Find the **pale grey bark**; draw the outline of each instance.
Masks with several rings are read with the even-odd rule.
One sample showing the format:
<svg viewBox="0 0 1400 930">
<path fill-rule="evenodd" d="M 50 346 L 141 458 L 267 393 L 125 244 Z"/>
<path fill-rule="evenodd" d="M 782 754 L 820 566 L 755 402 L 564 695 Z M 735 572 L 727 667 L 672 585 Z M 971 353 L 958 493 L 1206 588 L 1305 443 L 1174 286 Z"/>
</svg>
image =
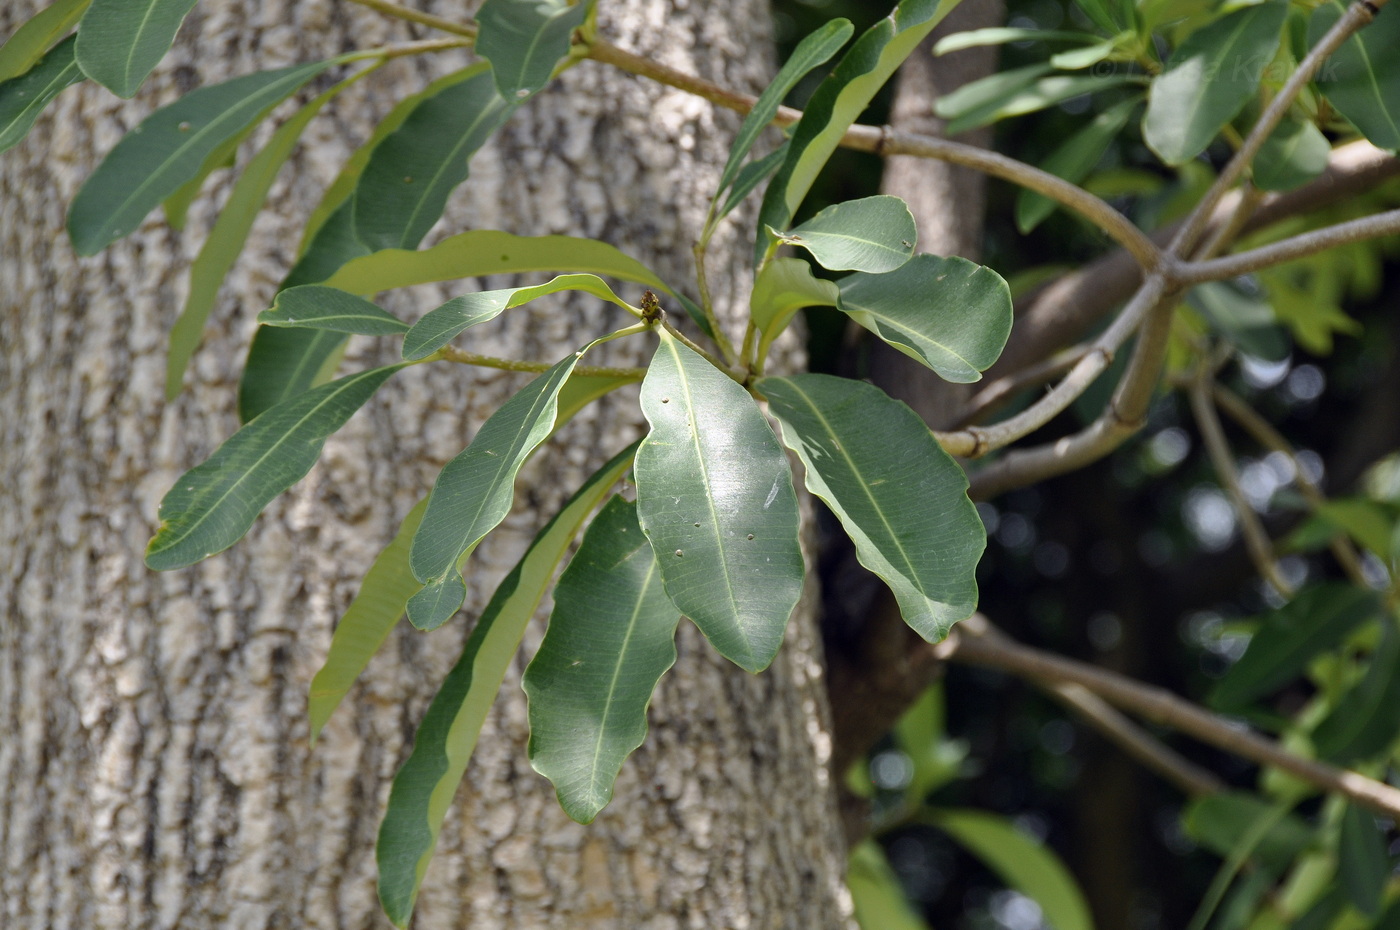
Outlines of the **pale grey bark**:
<svg viewBox="0 0 1400 930">
<path fill-rule="evenodd" d="M 185 271 L 230 183 L 222 177 L 180 235 L 153 218 L 134 236 L 92 259 L 76 259 L 62 232 L 64 208 L 98 157 L 157 103 L 231 75 L 407 37 L 406 31 L 341 1 L 205 0 L 187 23 L 176 51 L 134 104 L 88 87 L 66 92 L 23 145 L 0 158 L 0 618 L 0 924 L 8 928 L 352 928 L 385 926 L 373 894 L 373 844 L 388 785 L 418 720 L 464 636 L 465 620 L 430 635 L 399 630 L 314 748 L 308 748 L 304 693 L 359 578 L 440 467 L 523 378 L 457 367 L 424 365 L 401 374 L 327 446 L 322 462 L 231 550 L 191 569 L 157 576 L 140 563 L 162 493 L 235 428 L 235 383 L 254 320 L 292 257 L 299 224 L 346 154 L 402 91 L 467 58 L 398 63 L 348 94 L 314 124 L 231 280 L 179 401 L 163 402 L 164 337 L 185 296 Z M 415 927 L 833 928 L 845 925 L 844 859 L 826 766 L 830 749 L 819 643 L 802 611 L 773 670 L 754 678 L 727 665 L 691 630 L 654 704 L 652 737 L 625 768 L 613 803 L 590 828 L 570 823 L 525 760 L 525 707 L 514 669 L 491 716 L 426 881 Z M 441 234 L 471 227 L 598 236 L 625 249 L 671 280 L 687 281 L 689 243 L 737 120 L 694 99 L 584 62 L 523 110 L 480 157 Z M 604 35 L 670 63 L 754 91 L 769 70 L 762 1 L 613 0 L 602 5 Z M 466 616 L 474 616 L 540 521 L 600 462 L 642 428 L 630 394 L 581 415 L 526 468 L 506 530 L 474 555 Z M 594 302 L 578 301 L 515 311 L 474 337 L 477 351 L 554 360 L 616 320 Z M 727 308 L 743 286 L 743 248 L 712 249 L 713 282 Z M 608 345 L 603 363 L 635 364 L 650 346 L 638 340 Z M 38 3 L 15 2 L 0 8 L 0 34 L 8 34 Z M 387 356 L 385 349 L 357 340 L 345 365 L 358 368 Z M 426 289 L 394 307 L 421 314 L 444 289 Z M 441 15 L 462 15 L 460 5 L 427 4 Z"/>
</svg>

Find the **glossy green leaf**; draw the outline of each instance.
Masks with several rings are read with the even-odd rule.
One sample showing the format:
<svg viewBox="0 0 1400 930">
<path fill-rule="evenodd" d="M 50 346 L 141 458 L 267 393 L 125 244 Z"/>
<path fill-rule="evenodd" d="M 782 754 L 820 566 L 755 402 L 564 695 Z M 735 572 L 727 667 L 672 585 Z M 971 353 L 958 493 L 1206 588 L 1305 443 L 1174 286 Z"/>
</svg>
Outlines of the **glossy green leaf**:
<svg viewBox="0 0 1400 930">
<path fill-rule="evenodd" d="M 169 50 L 183 20 L 199 0 L 93 0 L 78 28 L 77 60 L 84 73 L 121 97 L 128 98 L 134 95 L 144 80 Z"/>
<path fill-rule="evenodd" d="M 851 851 L 846 880 L 851 895 L 856 923 L 864 930 L 928 930 L 928 926 L 916 912 L 906 896 L 898 878 L 889 864 L 880 846 L 874 840 L 864 840 Z"/>
<path fill-rule="evenodd" d="M 513 112 L 515 103 L 504 100 L 497 91 L 491 70 L 487 67 L 421 101 L 394 132 L 385 137 L 373 151 L 355 188 L 353 214 L 355 235 L 369 250 L 414 249 L 441 216 L 449 195 L 468 175 L 468 161 Z"/>
<path fill-rule="evenodd" d="M 407 925 L 418 890 L 429 863 L 445 813 L 457 789 L 479 735 L 480 729 L 513 660 L 529 619 L 533 616 L 581 524 L 631 466 L 638 444 L 634 443 L 595 473 L 536 536 L 528 550 L 496 590 L 464 646 L 461 657 L 445 679 L 418 728 L 412 753 L 396 775 L 378 838 L 379 897 L 389 918 L 399 927 Z"/>
<path fill-rule="evenodd" d="M 934 45 L 933 54 L 939 56 L 968 48 L 990 46 L 1018 42 L 1041 41 L 1066 41 L 1083 43 L 1093 41 L 1094 36 L 1089 33 L 1009 27 L 989 27 L 955 33 L 943 37 Z"/>
<path fill-rule="evenodd" d="M 757 358 L 764 359 L 772 342 L 785 328 L 798 310 L 812 306 L 837 306 L 840 299 L 839 287 L 833 282 L 815 277 L 808 262 L 801 259 L 788 257 L 776 257 L 763 266 L 756 277 L 750 300 L 751 319 L 761 334 Z"/>
<path fill-rule="evenodd" d="M 1052 151 L 1039 165 L 1043 170 L 1076 184 L 1082 181 L 1100 161 L 1110 145 L 1125 125 L 1141 100 L 1136 98 L 1126 100 L 1100 112 L 1081 129 Z M 1018 230 L 1027 235 L 1057 208 L 1057 202 L 1024 187 L 1018 192 L 1016 204 L 1016 219 Z"/>
<path fill-rule="evenodd" d="M 770 412 L 781 423 L 783 442 L 803 460 L 807 488 L 830 507 L 854 543 L 859 561 L 890 586 L 906 622 L 930 643 L 944 640 L 953 624 L 970 616 L 977 604 L 976 565 L 986 545 L 985 529 L 967 494 L 967 479 L 961 468 L 943 451 L 918 415 L 871 384 L 819 374 L 762 379 L 757 387 L 769 400 Z"/>
<path fill-rule="evenodd" d="M 857 322 L 900 351 L 928 366 L 946 380 L 958 383 L 974 382 L 999 356 L 1009 335 L 1012 316 L 1011 294 L 1004 280 L 992 270 L 958 257 L 942 258 L 930 255 L 919 255 L 894 272 L 880 275 L 854 274 L 840 280 L 841 308 Z"/>
<path fill-rule="evenodd" d="M 1369 658 L 1369 665 L 1362 680 L 1339 697 L 1333 709 L 1313 730 L 1312 741 L 1320 756 L 1341 765 L 1349 765 L 1359 760 L 1371 759 L 1389 751 L 1400 735 L 1400 635 L 1393 618 L 1383 617 L 1380 643 Z"/>
<path fill-rule="evenodd" d="M 404 339 L 403 358 L 411 360 L 426 357 L 445 345 L 467 328 L 494 318 L 506 310 L 523 305 L 539 297 L 564 291 L 583 291 L 627 309 L 633 309 L 624 301 L 601 279 L 591 274 L 568 274 L 559 276 L 541 285 L 477 292 L 460 296 L 429 312 L 411 328 Z"/>
<path fill-rule="evenodd" d="M 1400 59 L 1395 52 L 1400 46 L 1400 16 L 1383 9 L 1372 23 L 1351 37 L 1326 61 L 1316 77 L 1316 83 L 1329 102 L 1376 146 L 1394 151 L 1400 147 Z M 1347 7 L 1336 0 L 1330 0 L 1314 12 L 1309 25 L 1308 40 L 1312 46 L 1341 16 Z"/>
<path fill-rule="evenodd" d="M 27 72 L 0 84 L 0 153 L 11 148 L 26 136 L 44 107 L 65 89 L 84 79 L 74 59 L 75 38 L 70 38 L 58 44 Z"/>
<path fill-rule="evenodd" d="M 1392 868 L 1383 837 L 1383 830 L 1379 828 L 1373 815 L 1355 804 L 1347 804 L 1342 818 L 1338 848 L 1338 872 L 1343 887 L 1353 907 L 1372 918 L 1379 916 L 1382 899 Z"/>
<path fill-rule="evenodd" d="M 548 83 L 557 63 L 569 56 L 572 32 L 584 23 L 592 4 L 586 1 L 571 5 L 565 0 L 486 0 L 475 15 L 479 30 L 474 46 L 476 53 L 491 63 L 499 93 L 507 100 L 525 96 Z"/>
<path fill-rule="evenodd" d="M 1327 168 L 1331 151 L 1331 142 L 1310 120 L 1287 119 L 1279 125 L 1265 142 L 1254 162 L 1253 181 L 1259 189 L 1273 191 L 1291 190 L 1317 178 Z"/>
<path fill-rule="evenodd" d="M 29 72 L 58 42 L 68 35 L 87 8 L 91 0 L 56 0 L 24 23 L 0 47 L 0 83 Z"/>
<path fill-rule="evenodd" d="M 960 0 L 901 0 L 895 10 L 861 35 L 811 97 L 798 124 L 794 127 L 785 160 L 766 192 L 759 218 L 755 263 L 761 263 L 766 249 L 763 232 L 766 228 L 787 229 L 815 179 L 847 131 L 902 62 L 916 49 L 922 40 L 955 7 Z"/>
<path fill-rule="evenodd" d="M 167 362 L 166 397 L 172 401 L 179 394 L 184 372 L 199 342 L 223 280 L 237 259 L 275 179 L 309 123 L 327 102 L 348 86 L 375 69 L 368 68 L 337 84 L 311 101 L 278 129 L 240 175 L 190 270 L 189 289 L 185 304 L 171 331 Z"/>
<path fill-rule="evenodd" d="M 459 571 L 449 571 L 442 579 L 426 585 L 409 599 L 406 605 L 407 618 L 418 629 L 425 632 L 435 630 L 449 620 L 463 605 L 467 592 L 464 580 Z M 474 545 L 463 554 L 469 554 Z"/>
<path fill-rule="evenodd" d="M 365 575 L 357 594 L 335 627 L 325 661 L 312 680 L 309 691 L 308 714 L 311 739 L 313 745 L 332 714 L 404 613 L 407 602 L 421 587 L 408 568 L 409 547 L 426 507 L 426 498 L 418 503 L 403 520 L 394 538 L 381 552 Z"/>
<path fill-rule="evenodd" d="M 1035 112 L 1057 105 L 1073 98 L 1092 94 L 1131 83 L 1135 80 L 1130 74 L 1110 74 L 1103 75 L 1075 75 L 1053 74 L 1038 78 L 1026 85 L 990 101 L 986 105 L 950 119 L 945 131 L 950 134 L 960 133 L 1007 118 Z"/>
<path fill-rule="evenodd" d="M 1328 583 L 1307 588 L 1286 604 L 1263 617 L 1244 654 L 1228 671 L 1216 686 L 1210 700 L 1212 706 L 1227 712 L 1241 710 L 1252 701 L 1272 693 L 1300 676 L 1317 656 L 1337 648 L 1361 625 L 1377 616 L 1380 605 L 1375 594 L 1348 584 Z"/>
<path fill-rule="evenodd" d="M 1207 796 L 1191 802 L 1185 812 L 1182 823 L 1188 834 L 1200 845 L 1223 857 L 1231 855 L 1242 839 L 1271 821 L 1251 856 L 1271 874 L 1278 875 L 1290 867 L 1299 853 L 1316 841 L 1314 831 L 1305 821 L 1293 814 L 1279 815 L 1278 806 L 1255 795 L 1232 791 Z"/>
<path fill-rule="evenodd" d="M 333 288 L 317 285 L 305 285 L 280 291 L 273 306 L 259 315 L 258 322 L 264 325 L 328 330 L 348 334 L 379 335 L 399 335 L 408 332 L 410 328 L 406 323 L 369 301 Z"/>
<path fill-rule="evenodd" d="M 943 809 L 929 812 L 925 819 L 934 826 L 948 834 L 960 845 L 979 859 L 1012 888 L 1032 899 L 1040 907 L 1045 921 L 1055 930 L 1093 930 L 1094 925 L 1086 900 L 1070 872 L 1059 858 L 1038 840 L 1024 833 L 1005 817 L 970 809 Z"/>
<path fill-rule="evenodd" d="M 1143 122 L 1143 136 L 1149 147 L 1169 165 L 1180 165 L 1201 153 L 1258 92 L 1265 68 L 1270 64 L 1280 43 L 1282 26 L 1288 9 L 1286 0 L 1268 0 L 1236 11 L 1193 33 L 1175 50 L 1165 71 L 1152 80 L 1147 110 Z"/>
<path fill-rule="evenodd" d="M 596 517 L 554 590 L 555 604 L 543 642 L 524 675 L 523 686 L 529 698 L 530 760 L 535 770 L 552 781 L 563 810 L 579 823 L 590 823 L 613 796 L 613 784 L 627 756 L 644 742 L 647 730 L 646 711 L 656 684 L 677 659 L 674 636 L 681 615 L 665 594 L 653 551 L 638 523 L 635 505 L 615 495 Z"/>
<path fill-rule="evenodd" d="M 675 605 L 699 627 L 718 651 L 742 667 L 756 673 L 771 663 L 781 643 L 784 627 L 802 591 L 804 568 L 799 542 L 797 502 L 786 457 L 753 398 L 735 382 L 665 331 L 642 386 L 640 403 L 651 428 L 636 458 L 638 515 L 657 555 L 665 590 Z"/>
<path fill-rule="evenodd" d="M 895 270 L 907 262 L 913 254 L 918 237 L 915 223 L 906 203 L 900 198 L 888 195 L 877 195 L 832 205 L 790 231 L 782 231 L 770 227 L 769 232 L 782 241 L 808 250 L 823 267 L 832 270 L 854 270 L 878 274 Z"/>
<path fill-rule="evenodd" d="M 229 437 L 207 461 L 185 473 L 165 496 L 160 507 L 161 526 L 147 548 L 146 565 L 156 571 L 188 566 L 231 546 L 246 533 L 259 513 L 271 500 L 302 478 L 313 466 L 326 439 L 349 419 L 391 375 L 406 366 L 399 364 L 357 373 L 326 385 L 267 412 Z"/>
<path fill-rule="evenodd" d="M 200 170 L 207 156 L 228 139 L 235 136 L 316 75 L 335 62 L 325 61 L 246 75 L 221 84 L 200 88 L 151 115 L 117 144 L 80 189 L 69 210 L 68 227 L 75 249 L 82 255 L 91 255 L 134 230 L 154 207 Z"/>
</svg>

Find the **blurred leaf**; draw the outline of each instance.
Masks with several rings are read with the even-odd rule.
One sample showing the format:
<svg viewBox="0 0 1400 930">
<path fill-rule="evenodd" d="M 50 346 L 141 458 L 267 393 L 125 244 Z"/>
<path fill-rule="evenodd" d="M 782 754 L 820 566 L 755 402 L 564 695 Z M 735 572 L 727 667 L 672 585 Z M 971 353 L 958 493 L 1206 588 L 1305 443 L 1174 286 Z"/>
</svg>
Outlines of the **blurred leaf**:
<svg viewBox="0 0 1400 930">
<path fill-rule="evenodd" d="M 1295 341 L 1303 348 L 1316 355 L 1326 355 L 1332 352 L 1334 334 L 1359 335 L 1362 331 L 1362 324 L 1345 313 L 1341 306 L 1309 277 L 1299 281 L 1298 269 L 1285 267 L 1260 270 L 1254 275 L 1266 292 L 1275 315 L 1290 331 Z"/>
<path fill-rule="evenodd" d="M 986 545 L 985 527 L 967 496 L 967 479 L 961 468 L 938 444 L 918 415 L 871 384 L 819 374 L 807 374 L 763 379 L 757 385 L 769 401 L 771 414 L 781 423 L 783 442 L 803 460 L 807 487 L 830 507 L 855 545 L 859 562 L 886 582 L 894 594 L 904 620 L 928 642 L 942 641 L 954 623 L 969 617 L 977 605 L 976 565 Z"/>
<path fill-rule="evenodd" d="M 1038 63 L 1017 68 L 1001 71 L 973 81 L 939 97 L 934 106 L 935 113 L 947 121 L 968 117 L 973 114 L 994 111 L 1000 102 L 1010 98 L 1052 72 L 1052 68 L 1045 64 Z"/>
<path fill-rule="evenodd" d="M 1010 90 L 1004 95 L 990 100 L 984 105 L 951 119 L 945 130 L 948 134 L 955 134 L 981 127 L 1006 118 L 1036 112 L 1077 97 L 1096 93 L 1133 82 L 1135 78 L 1130 74 L 1086 75 L 1085 76 L 1056 74 L 1040 77 L 1024 86 Z"/>
<path fill-rule="evenodd" d="M 677 658 L 674 637 L 680 614 L 663 591 L 655 557 L 638 524 L 635 505 L 614 495 L 592 523 L 554 591 L 555 604 L 544 639 L 521 682 L 529 698 L 530 760 L 536 771 L 553 781 L 561 806 L 573 820 L 589 824 L 612 798 L 614 782 L 626 757 L 644 742 L 647 731 L 646 711 L 655 686 Z"/>
<path fill-rule="evenodd" d="M 661 341 L 641 388 L 641 405 L 651 429 L 639 451 L 635 468 L 639 520 L 657 555 L 665 590 L 677 607 L 696 624 L 720 653 L 751 672 L 758 672 L 769 665 L 781 644 L 784 627 L 802 592 L 804 565 L 798 538 L 799 516 L 788 461 L 754 399 L 738 384 L 663 330 Z"/>
<path fill-rule="evenodd" d="M 320 329 L 349 334 L 380 335 L 400 335 L 410 330 L 408 325 L 369 301 L 330 287 L 315 285 L 306 285 L 280 291 L 272 308 L 259 313 L 258 322 L 263 325 Z"/>
<path fill-rule="evenodd" d="M 1253 179 L 1256 186 L 1262 190 L 1273 191 L 1291 190 L 1317 178 L 1327 168 L 1331 151 L 1331 142 L 1310 120 L 1291 118 L 1282 122 L 1267 139 L 1254 160 Z"/>
<path fill-rule="evenodd" d="M 19 143 L 27 135 L 43 108 L 65 89 L 84 79 L 74 60 L 75 39 L 70 37 L 57 45 L 25 73 L 0 83 L 0 153 Z"/>
<path fill-rule="evenodd" d="M 550 584 L 580 525 L 631 466 L 638 445 L 634 443 L 595 472 L 536 536 L 524 556 L 496 590 L 464 646 L 461 657 L 445 679 L 418 728 L 412 752 L 395 777 L 376 846 L 379 896 L 387 915 L 399 927 L 406 926 L 448 807 L 456 792 L 486 716 L 516 655 L 524 631 Z"/>
<path fill-rule="evenodd" d="M 1319 756 L 1341 765 L 1349 765 L 1359 760 L 1370 759 L 1389 751 L 1400 733 L 1400 636 L 1393 618 L 1386 615 L 1383 619 L 1380 643 L 1372 654 L 1363 679 L 1339 697 L 1333 709 L 1312 731 L 1312 740 Z"/>
<path fill-rule="evenodd" d="M 475 15 L 479 30 L 474 46 L 477 54 L 491 63 L 498 92 L 507 100 L 525 97 L 547 84 L 558 62 L 569 55 L 572 32 L 583 24 L 592 6 L 592 0 L 571 5 L 565 0 L 485 0 Z"/>
<path fill-rule="evenodd" d="M 1209 282 L 1195 287 L 1189 293 L 1189 302 L 1199 309 L 1217 331 L 1249 355 L 1268 361 L 1282 361 L 1289 356 L 1290 348 L 1288 340 L 1277 322 L 1277 318 L 1270 304 L 1257 297 L 1246 294 L 1226 282 Z"/>
<path fill-rule="evenodd" d="M 864 930 L 928 930 L 928 926 L 912 907 L 879 845 L 868 839 L 858 844 L 851 852 L 845 881 L 851 894 L 857 924 Z"/>
<path fill-rule="evenodd" d="M 1298 854 L 1315 842 L 1315 831 L 1302 819 L 1292 814 L 1279 815 L 1277 805 L 1250 794 L 1239 792 L 1227 792 L 1196 799 L 1189 804 L 1183 816 L 1183 827 L 1196 842 L 1222 857 L 1231 855 L 1240 840 L 1266 819 L 1279 818 L 1256 845 L 1253 857 L 1273 875 L 1278 876 L 1290 867 Z"/>
<path fill-rule="evenodd" d="M 939 56 L 967 48 L 1035 41 L 1065 41 L 1083 43 L 1094 41 L 1094 36 L 1087 33 L 1026 28 L 990 27 L 945 35 L 934 45 L 933 54 Z"/>
<path fill-rule="evenodd" d="M 1397 511 L 1396 506 L 1363 498 L 1331 499 L 1318 506 L 1315 511 L 1317 516 L 1327 523 L 1343 531 L 1355 542 L 1376 556 L 1384 563 L 1400 555 L 1392 550 L 1392 543 L 1397 524 Z"/>
<path fill-rule="evenodd" d="M 1132 32 L 1106 39 L 1085 47 L 1058 53 L 1050 57 L 1049 61 L 1053 67 L 1066 70 L 1079 70 L 1090 67 L 1103 61 L 1111 56 L 1119 49 L 1122 39 L 1126 38 L 1130 40 L 1134 37 Z"/>
<path fill-rule="evenodd" d="M 1190 34 L 1174 52 L 1166 70 L 1152 80 L 1146 115 L 1143 121 L 1143 135 L 1147 145 L 1169 165 L 1183 164 L 1202 152 L 1249 101 L 1257 97 L 1265 68 L 1270 64 L 1280 43 L 1282 26 L 1289 5 L 1283 0 L 1268 0 L 1237 10 Z"/>
<path fill-rule="evenodd" d="M 0 47 L 0 83 L 27 73 L 62 39 L 67 36 L 86 10 L 91 0 L 57 0 L 26 21 Z"/>
<path fill-rule="evenodd" d="M 1391 873 L 1391 863 L 1379 828 L 1373 815 L 1352 803 L 1345 806 L 1340 829 L 1338 873 L 1349 900 L 1357 910 L 1373 918 L 1379 915 L 1382 897 Z"/>
<path fill-rule="evenodd" d="M 917 237 L 915 223 L 907 205 L 902 199 L 888 195 L 877 195 L 832 205 L 790 231 L 768 228 L 781 241 L 807 249 L 823 267 L 832 270 L 855 270 L 873 273 L 891 272 L 900 267 L 912 256 Z"/>
<path fill-rule="evenodd" d="M 169 50 L 183 19 L 199 0 L 93 0 L 78 28 L 77 60 L 84 73 L 124 99 L 132 97 L 149 74 Z"/>
<path fill-rule="evenodd" d="M 1076 184 L 1083 180 L 1100 161 L 1110 145 L 1125 125 L 1141 100 L 1135 97 L 1121 102 L 1101 112 L 1048 155 L 1038 166 L 1043 170 Z M 1017 195 L 1016 210 L 1017 227 L 1024 234 L 1028 234 L 1058 207 L 1056 202 L 1024 187 Z"/>
<path fill-rule="evenodd" d="M 1118 32 L 1124 24 L 1119 22 L 1113 11 L 1109 0 L 1074 0 L 1075 4 L 1088 16 L 1091 21 L 1101 29 L 1110 34 Z"/>
<path fill-rule="evenodd" d="M 1317 86 L 1335 108 L 1377 147 L 1392 150 L 1400 148 L 1400 59 L 1394 51 L 1400 47 L 1400 16 L 1382 11 L 1372 23 L 1352 36 L 1326 61 L 1316 77 Z M 1315 44 L 1340 18 L 1347 7 L 1337 0 L 1330 0 L 1313 13 L 1308 32 L 1309 45 Z"/>
</svg>

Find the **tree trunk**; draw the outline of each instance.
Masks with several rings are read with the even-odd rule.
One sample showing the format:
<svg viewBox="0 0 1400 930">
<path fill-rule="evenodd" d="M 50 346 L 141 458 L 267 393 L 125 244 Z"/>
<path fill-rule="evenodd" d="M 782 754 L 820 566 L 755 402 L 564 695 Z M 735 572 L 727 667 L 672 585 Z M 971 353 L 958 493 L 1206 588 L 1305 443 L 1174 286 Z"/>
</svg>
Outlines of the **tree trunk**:
<svg viewBox="0 0 1400 930">
<path fill-rule="evenodd" d="M 312 750 L 307 744 L 306 688 L 365 569 L 442 465 L 524 378 L 440 363 L 404 371 L 332 440 L 312 474 L 270 508 L 238 546 L 190 569 L 157 576 L 141 564 L 161 494 L 235 429 L 235 385 L 257 311 L 269 304 L 308 211 L 345 157 L 397 97 L 467 60 L 463 52 L 397 62 L 345 94 L 309 131 L 231 279 L 178 402 L 162 401 L 165 336 L 185 298 L 185 272 L 230 184 L 222 176 L 179 234 L 154 215 L 138 233 L 92 259 L 76 259 L 62 231 L 64 209 L 98 158 L 155 105 L 230 76 L 409 37 L 403 28 L 340 1 L 205 0 L 187 20 L 176 49 L 134 104 L 87 85 L 66 92 L 23 145 L 0 158 L 0 409 L 4 409 L 0 464 L 0 729 L 0 923 L 7 928 L 350 928 L 387 926 L 375 902 L 373 844 L 390 783 L 418 721 L 475 616 L 536 527 L 599 464 L 643 428 L 633 392 L 591 408 L 548 443 L 521 477 L 520 509 L 472 558 L 465 618 L 430 635 L 399 629 Z M 525 703 L 514 668 L 486 726 L 419 899 L 416 928 L 845 927 L 844 857 L 826 764 L 830 752 L 820 650 L 804 607 L 774 668 L 752 677 L 721 661 L 689 626 L 653 707 L 651 737 L 624 769 L 614 802 L 590 828 L 570 823 L 526 760 Z M 697 100 L 585 61 L 523 109 L 472 165 L 472 176 L 436 235 L 473 227 L 601 237 L 688 286 L 689 246 L 738 121 Z M 620 44 L 742 89 L 756 90 L 770 68 L 762 0 L 615 0 L 601 5 L 601 32 Z M 514 310 L 475 337 L 477 351 L 553 361 L 617 321 L 596 300 Z M 740 306 L 745 250 L 731 242 L 712 252 L 713 284 L 723 307 Z M 476 283 L 395 296 L 398 311 L 415 315 Z M 638 364 L 649 346 L 634 340 L 609 344 L 600 364 Z M 0 34 L 8 35 L 39 4 L 25 0 L 0 9 Z M 387 360 L 384 348 L 356 339 L 346 369 Z M 464 15 L 457 1 L 426 5 L 442 16 Z"/>
</svg>

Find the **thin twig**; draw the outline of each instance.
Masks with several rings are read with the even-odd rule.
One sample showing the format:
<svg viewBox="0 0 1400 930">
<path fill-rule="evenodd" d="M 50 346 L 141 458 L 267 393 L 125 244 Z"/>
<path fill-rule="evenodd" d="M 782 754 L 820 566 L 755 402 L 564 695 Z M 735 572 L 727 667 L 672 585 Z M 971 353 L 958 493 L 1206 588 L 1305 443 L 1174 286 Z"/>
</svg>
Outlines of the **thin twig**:
<svg viewBox="0 0 1400 930">
<path fill-rule="evenodd" d="M 692 350 L 704 358 L 729 377 L 742 385 L 744 382 L 744 378 L 707 350 L 697 344 L 671 323 L 663 316 L 661 324 L 665 331 Z"/>
<path fill-rule="evenodd" d="M 1070 369 L 1091 351 L 1088 345 L 1082 344 L 1065 349 L 1046 359 L 990 383 L 970 399 L 962 409 L 957 425 L 961 427 L 974 424 L 989 412 L 998 408 L 1022 390 L 1039 385 Z"/>
<path fill-rule="evenodd" d="M 1252 250 L 1206 261 L 1184 262 L 1176 268 L 1177 279 L 1184 283 L 1196 283 L 1231 278 L 1351 243 L 1400 233 L 1400 209 L 1395 209 L 1301 234 Z"/>
<path fill-rule="evenodd" d="M 539 373 L 550 370 L 556 363 L 501 358 L 471 353 L 449 345 L 438 350 L 437 357 L 442 360 L 471 365 L 515 372 Z M 624 378 L 640 381 L 646 374 L 646 368 L 632 368 L 585 366 L 574 367 L 573 373 L 582 376 Z"/>
<path fill-rule="evenodd" d="M 465 19 L 460 21 L 450 20 L 384 0 L 349 0 L 352 2 L 393 18 L 415 23 L 472 39 L 476 37 L 478 30 L 477 24 L 473 20 Z"/>
</svg>

